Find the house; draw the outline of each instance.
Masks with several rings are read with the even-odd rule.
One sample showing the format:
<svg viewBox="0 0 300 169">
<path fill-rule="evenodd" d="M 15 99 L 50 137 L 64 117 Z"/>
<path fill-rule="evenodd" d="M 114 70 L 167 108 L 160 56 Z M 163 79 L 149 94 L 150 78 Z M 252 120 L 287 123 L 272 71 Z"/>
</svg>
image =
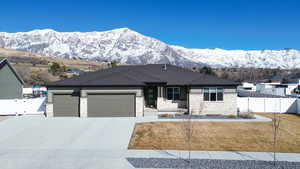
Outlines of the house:
<svg viewBox="0 0 300 169">
<path fill-rule="evenodd" d="M 0 99 L 21 99 L 22 97 L 22 91 L 24 84 L 24 83 L 22 79 L 8 61 L 7 59 L 1 59 L 0 62 Z"/>
<path fill-rule="evenodd" d="M 273 83 L 299 83 L 300 81 L 300 74 L 298 73 L 294 73 L 296 74 L 279 74 L 273 75 L 269 77 L 266 79 L 264 79 L 264 82 Z"/>
<path fill-rule="evenodd" d="M 274 95 L 283 96 L 292 95 L 294 91 L 298 88 L 298 83 L 286 83 L 274 82 L 272 83 L 262 83 L 256 84 L 256 91 L 261 92 L 259 93 Z"/>
<path fill-rule="evenodd" d="M 190 70 L 172 65 L 162 64 L 149 64 L 147 65 L 127 65 L 114 67 L 84 74 L 60 81 L 52 82 L 47 84 L 48 94 L 48 102 L 46 106 L 47 117 L 56 116 L 102 117 L 123 116 L 144 116 L 149 109 L 153 110 L 169 112 L 188 112 L 192 114 L 237 114 L 237 92 L 236 90 L 238 83 L 208 75 L 201 74 Z"/>
<path fill-rule="evenodd" d="M 256 85 L 252 83 L 247 82 L 243 82 L 239 87 L 238 85 L 238 89 L 250 91 L 256 91 Z"/>
<path fill-rule="evenodd" d="M 295 96 L 289 95 L 291 96 L 287 95 L 286 96 L 276 95 L 270 94 L 258 92 L 259 91 L 252 91 L 240 89 L 236 90 L 238 91 L 238 97 L 246 97 L 251 98 L 249 97 L 262 98 L 296 98 Z"/>
</svg>

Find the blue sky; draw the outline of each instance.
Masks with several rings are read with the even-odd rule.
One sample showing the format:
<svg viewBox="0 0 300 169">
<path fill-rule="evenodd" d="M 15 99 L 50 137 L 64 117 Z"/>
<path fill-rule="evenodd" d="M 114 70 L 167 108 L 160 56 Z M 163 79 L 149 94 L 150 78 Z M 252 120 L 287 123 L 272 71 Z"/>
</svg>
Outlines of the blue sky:
<svg viewBox="0 0 300 169">
<path fill-rule="evenodd" d="M 300 49 L 300 0 L 208 0 L 204 1 L 198 0 L 130 0 L 126 1 L 108 0 L 104 1 L 98 0 L 67 0 L 63 1 L 53 0 L 49 1 L 45 0 L 2 0 L 0 8 L 0 32 L 9 32 L 28 31 L 34 29 L 50 28 L 59 31 L 102 31 L 116 28 L 127 27 L 148 36 L 156 38 L 170 44 L 179 45 L 190 48 L 213 48 L 236 49 L 274 49 L 291 48 Z"/>
</svg>

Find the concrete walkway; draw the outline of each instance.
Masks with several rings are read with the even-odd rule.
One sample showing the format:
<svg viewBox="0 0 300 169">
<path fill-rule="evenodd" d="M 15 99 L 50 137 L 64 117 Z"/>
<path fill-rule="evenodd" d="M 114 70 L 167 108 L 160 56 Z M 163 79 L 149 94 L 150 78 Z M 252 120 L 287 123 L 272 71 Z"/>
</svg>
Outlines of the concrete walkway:
<svg viewBox="0 0 300 169">
<path fill-rule="evenodd" d="M 230 160 L 256 160 L 269 161 L 273 161 L 273 153 L 267 152 L 241 152 L 219 151 L 191 151 L 191 158 L 194 159 L 209 159 Z M 188 158 L 188 151 L 170 150 L 128 150 L 126 154 L 127 157 L 136 158 Z M 278 161 L 300 162 L 300 153 L 276 153 L 276 157 Z"/>
</svg>

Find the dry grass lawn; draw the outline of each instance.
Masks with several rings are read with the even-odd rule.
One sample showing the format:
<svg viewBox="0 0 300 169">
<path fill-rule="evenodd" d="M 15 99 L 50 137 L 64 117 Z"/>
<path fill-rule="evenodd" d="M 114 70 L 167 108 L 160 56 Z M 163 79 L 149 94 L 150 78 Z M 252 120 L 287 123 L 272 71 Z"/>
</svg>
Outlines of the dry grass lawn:
<svg viewBox="0 0 300 169">
<path fill-rule="evenodd" d="M 150 122 L 148 123 L 140 123 L 136 124 L 131 140 L 129 144 L 129 149 L 170 149 L 185 150 L 189 149 L 196 150 L 234 151 L 245 151 L 268 152 L 273 152 L 273 141 L 272 122 L 231 122 L 233 123 L 225 122 L 191 122 L 192 134 L 191 144 L 189 147 L 189 142 L 186 136 L 186 129 L 189 123 L 183 122 Z M 284 114 L 280 114 L 280 127 L 277 152 L 287 152 L 300 153 L 300 115 Z M 272 114 L 259 114 L 265 116 L 272 117 Z"/>
</svg>

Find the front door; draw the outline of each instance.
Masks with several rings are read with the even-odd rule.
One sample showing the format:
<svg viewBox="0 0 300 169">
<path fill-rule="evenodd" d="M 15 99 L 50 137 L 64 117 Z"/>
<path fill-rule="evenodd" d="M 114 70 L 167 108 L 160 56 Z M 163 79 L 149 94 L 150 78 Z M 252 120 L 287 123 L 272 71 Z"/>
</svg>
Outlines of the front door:
<svg viewBox="0 0 300 169">
<path fill-rule="evenodd" d="M 146 105 L 147 107 L 156 108 L 157 94 L 157 87 L 155 86 L 149 86 L 145 88 L 145 99 Z"/>
</svg>

